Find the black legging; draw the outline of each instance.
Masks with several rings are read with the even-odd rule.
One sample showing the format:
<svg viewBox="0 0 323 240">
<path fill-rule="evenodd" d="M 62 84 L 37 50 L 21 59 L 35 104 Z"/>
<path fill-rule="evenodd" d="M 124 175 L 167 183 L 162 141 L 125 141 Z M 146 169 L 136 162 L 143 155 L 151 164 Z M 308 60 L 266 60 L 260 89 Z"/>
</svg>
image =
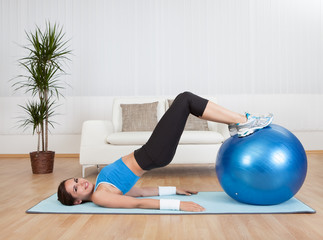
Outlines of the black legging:
<svg viewBox="0 0 323 240">
<path fill-rule="evenodd" d="M 154 130 L 151 136 L 145 145 L 135 151 L 134 154 L 136 161 L 143 170 L 148 170 L 168 165 L 172 160 L 174 156 L 181 136 L 183 132 L 188 117 L 190 113 L 198 117 L 202 116 L 208 102 L 209 101 L 189 92 L 185 92 L 178 95 L 175 99 L 173 103 L 160 120 Z"/>
</svg>

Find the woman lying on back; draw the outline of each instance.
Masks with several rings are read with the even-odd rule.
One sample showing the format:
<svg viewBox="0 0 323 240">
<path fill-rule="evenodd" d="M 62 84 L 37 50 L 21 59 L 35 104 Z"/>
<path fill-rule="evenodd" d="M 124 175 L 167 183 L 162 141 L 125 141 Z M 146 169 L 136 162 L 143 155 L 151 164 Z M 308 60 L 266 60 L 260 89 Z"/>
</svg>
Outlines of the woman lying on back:
<svg viewBox="0 0 323 240">
<path fill-rule="evenodd" d="M 237 134 L 240 138 L 251 134 L 257 130 L 266 127 L 271 123 L 273 118 L 272 114 L 262 117 L 257 117 L 249 114 L 241 115 L 226 109 L 214 103 L 189 92 L 185 92 L 178 95 L 171 106 L 166 112 L 155 128 L 151 136 L 145 145 L 126 156 L 103 168 L 98 175 L 95 185 L 83 178 L 71 178 L 61 182 L 58 188 L 58 200 L 65 205 L 75 205 L 90 201 L 102 207 L 115 208 L 130 208 L 161 209 L 190 211 L 197 212 L 206 210 L 196 203 L 188 201 L 181 201 L 173 199 L 144 199 L 135 197 L 142 197 L 177 194 L 186 195 L 196 194 L 196 191 L 186 190 L 173 187 L 160 187 L 138 188 L 133 186 L 144 173 L 152 169 L 166 166 L 171 162 L 174 156 L 188 117 L 191 114 L 206 120 L 228 124 L 229 126 L 230 134 Z"/>
</svg>

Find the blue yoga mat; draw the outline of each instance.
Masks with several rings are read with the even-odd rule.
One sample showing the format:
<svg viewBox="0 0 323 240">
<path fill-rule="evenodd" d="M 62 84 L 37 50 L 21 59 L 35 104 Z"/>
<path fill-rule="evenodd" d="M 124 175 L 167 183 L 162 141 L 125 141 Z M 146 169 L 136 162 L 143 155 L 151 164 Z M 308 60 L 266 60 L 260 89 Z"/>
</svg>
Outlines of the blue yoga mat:
<svg viewBox="0 0 323 240">
<path fill-rule="evenodd" d="M 62 214 L 155 214 L 159 215 L 166 214 L 261 214 L 268 213 L 266 214 L 283 213 L 315 213 L 315 210 L 311 208 L 294 197 L 285 202 L 278 205 L 266 206 L 259 206 L 240 203 L 232 199 L 225 192 L 200 192 L 196 195 L 188 196 L 176 195 L 157 197 L 149 197 L 156 199 L 164 198 L 167 199 L 178 199 L 182 201 L 194 201 L 207 209 L 203 212 L 189 212 L 179 211 L 161 210 L 139 209 L 126 209 L 108 208 L 100 207 L 91 202 L 72 206 L 63 206 L 57 199 L 57 195 L 55 194 L 42 201 L 25 212 L 30 213 Z"/>
</svg>

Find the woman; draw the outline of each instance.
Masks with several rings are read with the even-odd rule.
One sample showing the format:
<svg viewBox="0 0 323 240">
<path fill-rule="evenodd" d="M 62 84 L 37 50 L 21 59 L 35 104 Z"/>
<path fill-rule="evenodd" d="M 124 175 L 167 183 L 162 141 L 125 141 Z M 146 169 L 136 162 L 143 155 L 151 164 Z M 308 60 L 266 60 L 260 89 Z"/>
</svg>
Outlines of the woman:
<svg viewBox="0 0 323 240">
<path fill-rule="evenodd" d="M 97 178 L 95 185 L 85 179 L 79 178 L 73 178 L 65 180 L 59 185 L 58 192 L 58 200 L 65 205 L 71 205 L 80 204 L 83 202 L 91 201 L 100 206 L 112 208 L 134 208 L 157 209 L 166 209 L 198 212 L 206 210 L 203 207 L 193 202 L 165 199 L 139 199 L 134 197 L 140 197 L 164 195 L 177 194 L 189 195 L 198 193 L 194 191 L 179 189 L 175 187 L 141 188 L 134 187 L 135 184 L 144 173 L 154 168 L 163 167 L 169 164 L 172 160 L 187 120 L 190 113 L 205 120 L 228 124 L 231 135 L 237 134 L 240 138 L 251 134 L 255 131 L 269 125 L 273 117 L 271 113 L 267 116 L 257 117 L 249 114 L 243 115 L 228 110 L 214 103 L 189 92 L 185 92 L 178 95 L 171 106 L 160 120 L 146 144 L 128 155 L 123 157 L 102 169 Z"/>
</svg>

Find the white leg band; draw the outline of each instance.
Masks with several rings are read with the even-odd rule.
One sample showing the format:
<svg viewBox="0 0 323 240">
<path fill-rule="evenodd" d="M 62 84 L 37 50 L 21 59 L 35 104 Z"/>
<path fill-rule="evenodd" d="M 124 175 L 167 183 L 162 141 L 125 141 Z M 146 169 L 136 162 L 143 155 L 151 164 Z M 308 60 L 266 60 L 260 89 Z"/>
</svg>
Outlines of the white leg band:
<svg viewBox="0 0 323 240">
<path fill-rule="evenodd" d="M 180 200 L 174 199 L 160 199 L 160 210 L 180 210 Z"/>
<path fill-rule="evenodd" d="M 172 195 L 176 194 L 176 187 L 171 186 L 165 187 L 159 186 L 159 196 L 168 195 Z"/>
</svg>

